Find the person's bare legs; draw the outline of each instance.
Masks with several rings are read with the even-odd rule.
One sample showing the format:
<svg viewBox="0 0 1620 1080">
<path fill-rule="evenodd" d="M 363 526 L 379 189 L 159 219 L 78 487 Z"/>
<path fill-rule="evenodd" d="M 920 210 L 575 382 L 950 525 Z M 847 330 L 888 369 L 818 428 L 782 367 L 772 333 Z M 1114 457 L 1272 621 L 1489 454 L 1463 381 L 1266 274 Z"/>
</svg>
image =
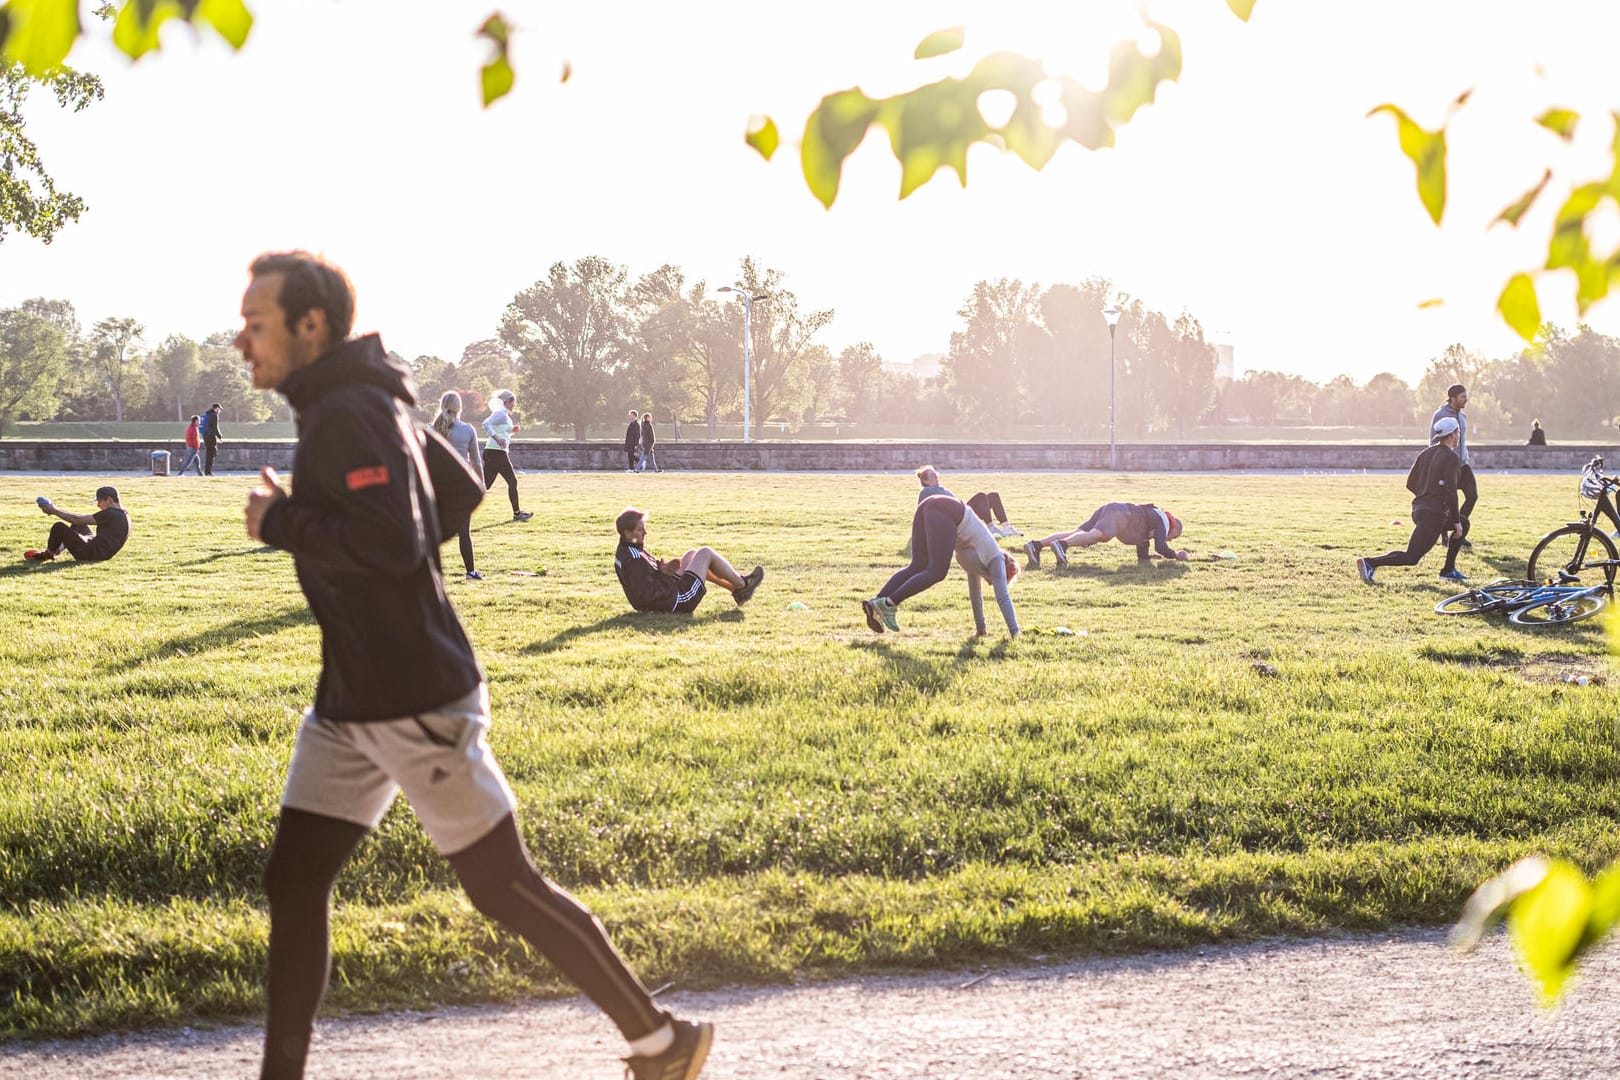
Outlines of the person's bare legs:
<svg viewBox="0 0 1620 1080">
<path fill-rule="evenodd" d="M 1033 541 L 1037 548 L 1050 548 L 1053 542 L 1061 542 L 1067 547 L 1077 546 L 1082 547 L 1088 547 L 1109 539 L 1107 535 L 1097 530 L 1078 529 L 1074 531 L 1055 533 L 1041 539 Z"/>
<path fill-rule="evenodd" d="M 725 558 L 707 546 L 687 551 L 681 558 L 679 564 L 681 572 L 690 571 L 702 579 L 713 582 L 733 591 L 743 588 L 745 584 L 743 578 Z"/>
</svg>

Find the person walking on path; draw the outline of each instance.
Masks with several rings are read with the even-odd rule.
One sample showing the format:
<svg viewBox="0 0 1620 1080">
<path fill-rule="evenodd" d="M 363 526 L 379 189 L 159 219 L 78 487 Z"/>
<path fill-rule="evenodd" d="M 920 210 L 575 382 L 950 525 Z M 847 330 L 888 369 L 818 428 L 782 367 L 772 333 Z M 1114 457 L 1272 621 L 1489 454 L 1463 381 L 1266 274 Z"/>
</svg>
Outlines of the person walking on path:
<svg viewBox="0 0 1620 1080">
<path fill-rule="evenodd" d="M 102 486 L 95 491 L 96 512 L 92 514 L 77 514 L 60 510 L 48 498 L 40 497 L 37 501 L 42 513 L 62 519 L 52 525 L 44 548 L 24 551 L 25 560 L 38 563 L 48 562 L 67 552 L 78 562 L 96 562 L 109 560 L 120 551 L 127 541 L 130 526 L 127 512 L 122 508 L 117 490 L 110 486 Z"/>
<path fill-rule="evenodd" d="M 1547 445 L 1545 432 L 1538 418 L 1532 420 L 1532 427 L 1526 445 L 1539 446 L 1545 446 Z"/>
<path fill-rule="evenodd" d="M 199 432 L 201 417 L 197 415 L 192 415 L 184 437 L 187 452 L 184 461 L 176 475 L 183 476 L 194 463 L 197 467 L 199 476 L 203 475 L 200 449 L 201 439 Z"/>
<path fill-rule="evenodd" d="M 450 391 L 442 395 L 440 411 L 433 422 L 433 429 L 446 440 L 482 484 L 483 480 L 482 463 L 477 432 L 470 424 L 461 419 L 462 399 L 458 392 Z M 458 532 L 459 547 L 466 579 L 470 581 L 483 581 L 483 575 L 476 570 L 471 535 L 470 515 Z"/>
<path fill-rule="evenodd" d="M 330 892 L 342 866 L 402 789 L 438 850 L 445 855 L 476 909 L 518 933 L 610 1016 L 631 1045 L 626 1064 L 637 1079 L 690 1080 L 698 1075 L 712 1040 L 712 1026 L 677 1020 L 662 1010 L 626 965 L 591 912 L 535 870 L 516 826 L 514 795 L 488 744 L 489 709 L 484 674 L 442 586 L 438 544 L 484 496 L 477 479 L 413 420 L 414 388 L 406 371 L 391 364 L 376 334 L 350 339 L 355 295 L 342 270 L 304 252 L 262 255 L 252 263 L 236 342 L 257 388 L 280 391 L 301 418 L 293 462 L 297 483 L 290 495 L 267 467 L 243 510 L 247 536 L 288 552 L 322 634 L 322 668 L 313 704 L 300 726 L 287 773 L 278 825 L 264 875 L 270 910 L 266 1027 L 261 1080 L 302 1077 L 316 1011 L 328 980 Z"/>
<path fill-rule="evenodd" d="M 1455 451 L 1461 466 L 1457 483 L 1463 499 L 1458 514 L 1463 519 L 1469 522 L 1478 498 L 1477 483 L 1471 464 L 1471 457 L 1467 447 L 1467 419 L 1464 409 L 1469 400 L 1468 389 L 1463 384 L 1452 384 L 1447 391 L 1447 402 L 1436 409 L 1431 418 L 1429 440 L 1432 445 L 1442 419 L 1451 419 L 1456 425 L 1456 442 Z M 1464 537 L 1461 547 L 1472 548 L 1471 542 Z M 1437 542 L 1445 538 L 1437 536 Z"/>
<path fill-rule="evenodd" d="M 1406 551 L 1392 550 L 1381 556 L 1357 558 L 1356 567 L 1364 583 L 1373 584 L 1376 569 L 1383 566 L 1414 566 L 1421 560 L 1443 535 L 1448 539 L 1446 560 L 1439 577 L 1458 583 L 1467 579 L 1454 568 L 1458 552 L 1468 530 L 1468 519 L 1458 509 L 1459 477 L 1463 467 L 1456 450 L 1460 440 L 1460 424 L 1450 416 L 1437 419 L 1432 445 L 1416 457 L 1405 484 L 1414 497 L 1411 505 L 1412 531 Z"/>
<path fill-rule="evenodd" d="M 663 471 L 657 465 L 655 454 L 656 438 L 651 412 L 642 412 L 640 423 L 640 442 L 641 458 L 637 467 L 637 471 L 645 471 L 650 466 L 656 472 Z"/>
<path fill-rule="evenodd" d="M 204 441 L 205 451 L 202 474 L 212 476 L 218 445 L 222 440 L 219 422 L 222 405 L 216 401 L 200 418 L 199 433 Z"/>
<path fill-rule="evenodd" d="M 511 414 L 517 400 L 512 390 L 498 390 L 493 400 L 494 407 L 491 413 L 483 422 L 484 431 L 488 437 L 483 455 L 483 476 L 487 491 L 492 487 L 497 476 L 505 478 L 514 521 L 523 522 L 530 520 L 533 514 L 520 508 L 517 479 L 510 461 L 510 440 L 518 429 Z"/>
<path fill-rule="evenodd" d="M 1012 537 L 1023 536 L 1022 532 L 1010 524 L 999 491 L 979 491 L 964 501 L 988 527 L 993 536 Z M 925 465 L 914 471 L 921 486 L 918 495 L 918 502 L 934 494 L 952 495 L 950 491 L 940 485 L 938 472 L 933 465 Z"/>
<path fill-rule="evenodd" d="M 1179 537 L 1184 529 L 1181 520 L 1168 511 L 1151 504 L 1135 504 L 1116 502 L 1102 505 L 1076 530 L 1055 533 L 1043 538 L 1027 542 L 1024 546 L 1029 570 L 1040 566 L 1040 550 L 1044 547 L 1051 550 L 1059 566 L 1068 566 L 1067 550 L 1071 546 L 1088 547 L 1112 539 L 1136 548 L 1138 567 L 1150 566 L 1152 554 L 1168 559 L 1185 561 L 1190 557 L 1188 551 L 1172 549 L 1169 542 Z"/>
<path fill-rule="evenodd" d="M 639 414 L 632 408 L 629 412 L 629 419 L 624 438 L 624 449 L 627 455 L 627 473 L 635 472 L 640 460 L 641 426 Z"/>
<path fill-rule="evenodd" d="M 706 595 L 706 582 L 713 582 L 731 591 L 736 604 L 741 605 L 751 599 L 764 577 L 764 567 L 756 565 L 747 575 L 739 574 L 726 558 L 709 546 L 690 549 L 677 559 L 660 560 L 646 551 L 645 544 L 647 516 L 644 511 L 629 506 L 616 517 L 615 526 L 619 540 L 614 556 L 615 572 L 627 599 L 636 611 L 692 613 Z"/>
<path fill-rule="evenodd" d="M 893 574 L 876 596 L 861 602 L 867 625 L 876 633 L 899 630 L 897 611 L 901 603 L 945 579 L 953 553 L 968 575 L 968 585 L 977 636 L 986 634 L 981 581 L 990 581 L 1010 636 L 1020 633 L 1008 586 L 1019 571 L 1014 557 L 1002 551 L 983 520 L 961 500 L 943 493 L 926 496 L 918 505 L 913 517 L 910 564 Z"/>
</svg>

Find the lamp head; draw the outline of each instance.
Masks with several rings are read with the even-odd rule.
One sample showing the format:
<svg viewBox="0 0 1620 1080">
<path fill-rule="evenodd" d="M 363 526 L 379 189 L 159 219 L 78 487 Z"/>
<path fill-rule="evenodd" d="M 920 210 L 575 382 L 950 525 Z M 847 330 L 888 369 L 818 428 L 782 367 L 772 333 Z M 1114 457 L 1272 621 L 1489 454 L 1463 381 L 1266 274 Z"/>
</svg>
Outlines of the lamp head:
<svg viewBox="0 0 1620 1080">
<path fill-rule="evenodd" d="M 1114 307 L 1110 307 L 1101 312 L 1110 330 L 1113 330 L 1117 325 L 1122 314 L 1120 310 Z"/>
</svg>

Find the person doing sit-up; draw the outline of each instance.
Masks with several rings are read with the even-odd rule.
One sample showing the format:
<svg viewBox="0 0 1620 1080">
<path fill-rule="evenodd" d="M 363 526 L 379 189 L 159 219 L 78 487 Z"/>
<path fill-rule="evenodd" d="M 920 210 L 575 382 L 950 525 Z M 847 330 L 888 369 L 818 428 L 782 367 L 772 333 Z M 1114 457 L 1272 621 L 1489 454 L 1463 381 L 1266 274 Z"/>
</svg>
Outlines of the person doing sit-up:
<svg viewBox="0 0 1620 1080">
<path fill-rule="evenodd" d="M 731 591 L 734 601 L 740 605 L 750 600 L 764 576 L 763 566 L 757 566 L 746 575 L 741 575 L 724 556 L 707 546 L 688 550 L 678 559 L 660 560 L 645 550 L 647 513 L 633 507 L 623 510 L 614 523 L 620 540 L 614 556 L 615 571 L 628 601 L 636 611 L 692 613 L 706 594 L 706 582 L 713 582 Z"/>
<path fill-rule="evenodd" d="M 1171 513 L 1152 504 L 1135 504 L 1116 502 L 1100 506 L 1086 522 L 1073 531 L 1055 533 L 1041 539 L 1024 544 L 1030 570 L 1039 567 L 1041 547 L 1049 548 L 1060 566 L 1068 566 L 1067 549 L 1074 546 L 1087 547 L 1112 539 L 1136 548 L 1138 564 L 1143 566 L 1151 564 L 1150 546 L 1153 553 L 1166 559 L 1187 560 L 1188 551 L 1172 549 L 1168 543 L 1181 535 L 1183 522 Z"/>
</svg>

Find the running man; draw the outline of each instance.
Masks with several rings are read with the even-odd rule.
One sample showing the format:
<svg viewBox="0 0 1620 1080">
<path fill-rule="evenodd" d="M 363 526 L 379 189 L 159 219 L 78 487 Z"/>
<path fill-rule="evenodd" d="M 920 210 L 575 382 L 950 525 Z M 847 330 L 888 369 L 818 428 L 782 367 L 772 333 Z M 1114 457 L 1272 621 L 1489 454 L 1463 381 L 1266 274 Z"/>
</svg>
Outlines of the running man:
<svg viewBox="0 0 1620 1080">
<path fill-rule="evenodd" d="M 1138 567 L 1150 566 L 1153 553 L 1165 559 L 1187 561 L 1189 552 L 1171 548 L 1169 542 L 1181 536 L 1183 525 L 1179 518 L 1153 504 L 1135 504 L 1116 502 L 1100 506 L 1086 522 L 1073 531 L 1055 533 L 1041 539 L 1028 542 L 1024 545 L 1029 570 L 1040 566 L 1040 548 L 1048 548 L 1053 554 L 1059 566 L 1068 566 L 1067 549 L 1072 546 L 1087 547 L 1112 539 L 1136 548 Z"/>
<path fill-rule="evenodd" d="M 942 581 L 947 576 L 952 553 L 966 572 L 977 637 L 987 633 L 982 600 L 982 580 L 990 581 L 1010 636 L 1020 633 L 1008 586 L 1019 571 L 1015 559 L 1000 549 L 984 521 L 961 500 L 947 494 L 934 494 L 922 499 L 913 515 L 910 564 L 890 577 L 877 596 L 862 601 L 863 614 L 869 627 L 876 633 L 899 630 L 897 612 L 900 603 Z"/>
<path fill-rule="evenodd" d="M 486 491 L 492 488 L 497 476 L 505 478 L 514 521 L 523 522 L 530 520 L 533 513 L 520 509 L 517 479 L 510 461 L 510 440 L 518 429 L 510 413 L 517 403 L 513 391 L 503 389 L 496 392 L 491 413 L 483 422 L 483 428 L 488 438 L 483 457 L 483 471 Z"/>
<path fill-rule="evenodd" d="M 647 514 L 632 507 L 624 509 L 614 522 L 619 540 L 614 556 L 615 572 L 628 601 L 636 611 L 688 613 L 694 612 L 706 593 L 706 582 L 713 582 L 731 591 L 735 602 L 740 605 L 750 600 L 764 577 L 764 567 L 756 565 L 747 575 L 740 575 L 726 558 L 708 546 L 688 550 L 678 559 L 660 560 L 645 550 Z"/>
<path fill-rule="evenodd" d="M 1382 566 L 1414 566 L 1430 551 L 1443 534 L 1447 539 L 1447 555 L 1440 577 L 1458 583 L 1467 579 L 1455 567 L 1457 555 L 1468 530 L 1468 518 L 1459 512 L 1458 501 L 1462 463 L 1456 451 L 1460 438 L 1460 425 L 1456 419 L 1441 416 L 1435 423 L 1432 444 L 1416 458 L 1405 483 L 1414 496 L 1411 506 L 1413 528 L 1406 551 L 1392 550 L 1381 556 L 1358 558 L 1355 564 L 1364 583 L 1373 584 L 1375 570 Z"/>
<path fill-rule="evenodd" d="M 1468 423 L 1465 408 L 1469 400 L 1468 389 L 1461 383 L 1448 386 L 1447 401 L 1436 409 L 1431 417 L 1430 440 L 1431 446 L 1443 420 L 1452 420 L 1456 426 L 1455 453 L 1461 463 L 1457 484 L 1462 496 L 1462 504 L 1458 513 L 1462 519 L 1469 521 L 1478 499 L 1477 481 L 1471 465 L 1471 456 L 1467 447 Z M 1463 548 L 1471 548 L 1471 543 L 1465 537 L 1460 544 Z M 1446 538 L 1437 536 L 1436 543 Z"/>
<path fill-rule="evenodd" d="M 300 415 L 293 494 L 284 491 L 270 468 L 247 498 L 245 525 L 248 536 L 289 552 L 322 634 L 323 665 L 314 702 L 299 729 L 285 784 L 278 828 L 264 874 L 270 909 L 266 1035 L 261 1080 L 302 1077 L 315 1014 L 328 979 L 330 892 L 342 866 L 402 789 L 438 850 L 445 855 L 476 908 L 522 936 L 607 1013 L 631 1045 L 626 1064 L 637 1080 L 694 1080 L 712 1041 L 712 1026 L 676 1020 L 660 1009 L 612 946 L 601 923 L 580 903 L 538 873 L 526 852 L 515 821 L 513 793 L 487 742 L 488 696 L 483 673 L 444 591 L 438 551 L 442 537 L 483 497 L 475 476 L 446 455 L 431 475 L 412 410 L 414 391 L 407 373 L 390 363 L 376 334 L 351 339 L 354 293 L 342 270 L 304 252 L 262 255 L 252 263 L 236 345 L 250 367 L 255 388 L 280 391 Z"/>
</svg>

